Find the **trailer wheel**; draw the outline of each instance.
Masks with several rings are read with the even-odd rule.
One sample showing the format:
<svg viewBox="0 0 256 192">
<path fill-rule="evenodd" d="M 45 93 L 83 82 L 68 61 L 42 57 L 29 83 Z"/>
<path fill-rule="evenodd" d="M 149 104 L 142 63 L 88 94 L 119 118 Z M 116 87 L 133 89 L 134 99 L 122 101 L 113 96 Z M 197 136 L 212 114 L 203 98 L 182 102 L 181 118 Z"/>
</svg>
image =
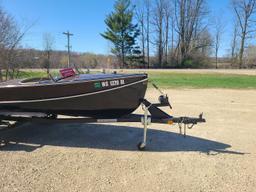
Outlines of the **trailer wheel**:
<svg viewBox="0 0 256 192">
<path fill-rule="evenodd" d="M 146 145 L 142 142 L 139 142 L 137 146 L 138 148 L 138 150 L 143 151 L 147 150 L 146 149 Z"/>
</svg>

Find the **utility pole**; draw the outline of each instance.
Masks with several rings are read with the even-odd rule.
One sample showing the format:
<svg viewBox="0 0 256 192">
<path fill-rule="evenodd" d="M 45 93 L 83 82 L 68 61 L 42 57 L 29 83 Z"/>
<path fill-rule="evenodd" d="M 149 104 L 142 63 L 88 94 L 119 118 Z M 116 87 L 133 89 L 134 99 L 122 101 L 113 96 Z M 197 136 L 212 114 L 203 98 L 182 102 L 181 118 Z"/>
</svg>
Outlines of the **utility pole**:
<svg viewBox="0 0 256 192">
<path fill-rule="evenodd" d="M 67 46 L 68 50 L 68 67 L 70 67 L 70 47 L 71 49 L 70 42 L 70 36 L 73 36 L 73 34 L 68 31 L 67 32 L 63 32 L 63 34 L 67 36 L 67 40 L 68 42 Z"/>
</svg>

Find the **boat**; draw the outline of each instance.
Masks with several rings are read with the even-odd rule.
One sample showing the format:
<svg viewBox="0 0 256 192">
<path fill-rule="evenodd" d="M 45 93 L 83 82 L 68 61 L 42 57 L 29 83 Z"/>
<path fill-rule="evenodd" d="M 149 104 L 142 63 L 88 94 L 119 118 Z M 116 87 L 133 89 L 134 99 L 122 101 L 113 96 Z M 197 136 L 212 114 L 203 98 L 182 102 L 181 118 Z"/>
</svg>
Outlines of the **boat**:
<svg viewBox="0 0 256 192">
<path fill-rule="evenodd" d="M 43 113 L 53 117 L 57 115 L 80 116 L 103 118 L 116 118 L 124 116 L 131 113 L 139 107 L 145 95 L 147 87 L 148 78 L 147 74 L 120 74 L 116 73 L 106 74 L 75 74 L 70 68 L 62 74 L 61 78 L 34 78 L 19 80 L 13 80 L 2 83 L 0 83 L 0 112 L 19 112 L 23 113 L 27 112 L 38 113 Z"/>
<path fill-rule="evenodd" d="M 71 68 L 60 70 L 61 78 L 53 78 L 49 75 L 50 78 L 34 78 L 19 80 L 12 80 L 0 84 L 0 132 L 14 127 L 19 122 L 43 122 L 47 120 L 58 123 L 93 123 L 140 122 L 144 125 L 143 140 L 137 145 L 139 150 L 145 150 L 147 137 L 147 131 L 149 123 L 158 123 L 171 125 L 175 123 L 179 125 L 180 132 L 182 135 L 182 124 L 183 126 L 183 133 L 185 138 L 187 128 L 191 129 L 195 124 L 206 122 L 201 113 L 198 117 L 174 117 L 159 108 L 166 107 L 172 108 L 167 95 L 164 95 L 162 91 L 154 84 L 152 84 L 162 95 L 159 96 L 159 103 L 152 103 L 144 98 L 146 92 L 148 80 L 147 74 L 119 74 L 115 73 L 109 74 L 76 74 Z M 132 114 L 141 104 L 144 114 Z M 83 116 L 78 118 L 59 118 L 58 115 L 77 116 Z M 8 144 L 8 141 L 0 138 L 0 146 Z"/>
</svg>

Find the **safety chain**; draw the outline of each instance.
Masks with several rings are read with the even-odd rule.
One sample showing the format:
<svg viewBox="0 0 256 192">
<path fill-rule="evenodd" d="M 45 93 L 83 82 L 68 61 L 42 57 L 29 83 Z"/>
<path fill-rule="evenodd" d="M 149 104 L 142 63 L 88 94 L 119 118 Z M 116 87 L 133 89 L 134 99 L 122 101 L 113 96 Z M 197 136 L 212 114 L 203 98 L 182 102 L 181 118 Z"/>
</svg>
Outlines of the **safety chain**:
<svg viewBox="0 0 256 192">
<path fill-rule="evenodd" d="M 186 123 L 186 119 L 184 116 L 179 123 L 178 123 L 180 135 L 184 134 L 183 135 L 185 138 L 186 136 L 186 132 L 187 128 L 190 129 L 192 129 L 194 127 L 195 123 L 188 124 Z M 182 131 L 182 124 L 183 126 L 183 134 Z"/>
</svg>

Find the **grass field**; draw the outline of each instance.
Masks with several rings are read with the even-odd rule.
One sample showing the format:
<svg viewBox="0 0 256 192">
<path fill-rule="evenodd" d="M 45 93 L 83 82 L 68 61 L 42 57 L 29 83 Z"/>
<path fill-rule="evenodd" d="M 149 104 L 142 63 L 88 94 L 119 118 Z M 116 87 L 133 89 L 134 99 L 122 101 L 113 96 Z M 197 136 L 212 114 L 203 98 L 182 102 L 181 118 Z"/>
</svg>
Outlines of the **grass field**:
<svg viewBox="0 0 256 192">
<path fill-rule="evenodd" d="M 149 74 L 150 80 L 154 82 L 161 87 L 170 88 L 221 88 L 242 89 L 255 89 L 256 87 L 256 76 L 228 74 L 211 74 L 189 73 L 160 73 L 152 72 L 150 73 Z"/>
<path fill-rule="evenodd" d="M 256 76 L 254 75 L 235 74 L 213 73 L 193 73 L 183 72 L 161 71 L 148 71 L 149 79 L 156 84 L 161 87 L 166 88 L 218 88 L 241 89 L 256 89 Z M 46 76 L 46 73 L 43 71 L 38 70 L 34 71 L 20 71 L 18 78 L 22 78 L 39 77 Z M 57 76 L 57 71 L 53 71 L 52 74 Z"/>
</svg>

